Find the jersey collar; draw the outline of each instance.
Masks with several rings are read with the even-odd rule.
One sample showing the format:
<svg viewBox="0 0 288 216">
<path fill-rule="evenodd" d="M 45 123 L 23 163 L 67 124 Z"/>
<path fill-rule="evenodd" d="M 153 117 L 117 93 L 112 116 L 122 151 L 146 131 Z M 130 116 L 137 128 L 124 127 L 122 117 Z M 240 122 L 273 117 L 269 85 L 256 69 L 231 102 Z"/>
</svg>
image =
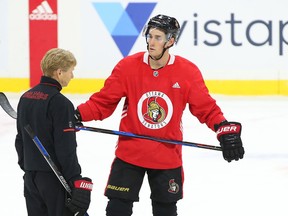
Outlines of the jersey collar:
<svg viewBox="0 0 288 216">
<path fill-rule="evenodd" d="M 143 56 L 143 62 L 148 65 L 149 65 L 149 53 L 147 52 L 145 52 Z M 172 65 L 173 64 L 175 60 L 175 56 L 172 54 L 168 54 L 170 55 L 169 62 L 168 61 L 167 65 Z"/>
</svg>

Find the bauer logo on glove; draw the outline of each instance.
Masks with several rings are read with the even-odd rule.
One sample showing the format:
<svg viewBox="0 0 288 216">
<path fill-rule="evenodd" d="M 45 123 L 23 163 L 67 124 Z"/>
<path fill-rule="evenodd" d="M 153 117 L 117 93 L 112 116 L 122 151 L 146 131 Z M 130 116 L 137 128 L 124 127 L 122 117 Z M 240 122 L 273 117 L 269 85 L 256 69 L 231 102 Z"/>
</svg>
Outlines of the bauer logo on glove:
<svg viewBox="0 0 288 216">
<path fill-rule="evenodd" d="M 220 144 L 222 148 L 223 158 L 229 162 L 233 160 L 239 161 L 238 160 L 243 158 L 245 152 L 243 146 L 242 147 L 241 132 L 242 126 L 240 123 L 236 122 L 232 122 L 225 121 L 223 122 L 217 126 L 217 132 L 216 130 L 217 138 L 220 142 Z"/>
<path fill-rule="evenodd" d="M 241 131 L 241 124 L 240 126 L 235 124 L 234 123 L 234 126 L 232 122 L 231 125 L 226 125 L 218 127 L 220 128 L 216 131 L 217 137 L 217 138 L 222 135 L 225 134 L 237 133 L 238 135 Z"/>
</svg>

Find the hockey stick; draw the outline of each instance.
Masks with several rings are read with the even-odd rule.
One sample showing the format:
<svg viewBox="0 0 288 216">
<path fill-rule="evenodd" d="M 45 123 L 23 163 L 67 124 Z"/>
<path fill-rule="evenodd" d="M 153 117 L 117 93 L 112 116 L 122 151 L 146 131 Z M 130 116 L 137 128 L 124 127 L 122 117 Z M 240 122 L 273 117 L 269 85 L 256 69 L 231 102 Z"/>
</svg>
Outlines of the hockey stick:
<svg viewBox="0 0 288 216">
<path fill-rule="evenodd" d="M 96 132 L 110 134 L 114 135 L 130 137 L 135 138 L 151 140 L 161 142 L 172 144 L 179 145 L 194 147 L 208 149 L 220 151 L 222 151 L 221 147 L 217 146 L 213 146 L 204 144 L 188 142 L 185 141 L 173 140 L 164 139 L 150 136 L 141 135 L 135 134 L 128 132 L 119 131 L 104 129 L 92 127 L 84 126 L 76 126 L 76 130 L 80 130 Z"/>
<path fill-rule="evenodd" d="M 49 165 L 61 183 L 70 196 L 71 196 L 72 191 L 70 187 L 64 177 L 61 172 L 60 172 L 43 145 L 39 139 L 35 134 L 30 125 L 29 124 L 24 127 L 24 128 L 31 138 Z M 85 213 L 86 216 L 89 216 L 88 213 Z M 78 213 L 74 214 L 77 215 Z"/>
<path fill-rule="evenodd" d="M 10 116 L 15 119 L 17 118 L 17 114 L 15 110 L 13 109 L 6 96 L 3 92 L 0 92 L 0 104 L 4 111 Z"/>
<path fill-rule="evenodd" d="M 221 151 L 222 151 L 221 147 L 217 146 L 213 146 L 204 144 L 188 142 L 185 141 L 171 140 L 164 139 L 153 137 L 142 135 L 135 134 L 128 132 L 119 131 L 104 129 L 91 127 L 83 126 L 76 127 L 76 130 L 83 130 L 95 132 L 110 134 L 114 135 L 130 137 L 135 138 L 146 139 L 161 142 L 172 144 L 188 146 L 201 148 L 214 150 Z M 17 118 L 17 114 L 13 108 L 11 106 L 7 98 L 4 93 L 0 92 L 0 96 L 1 94 L 4 96 L 0 97 L 0 102 L 2 107 L 8 115 L 15 119 Z M 2 104 L 6 104 L 3 107 Z"/>
</svg>

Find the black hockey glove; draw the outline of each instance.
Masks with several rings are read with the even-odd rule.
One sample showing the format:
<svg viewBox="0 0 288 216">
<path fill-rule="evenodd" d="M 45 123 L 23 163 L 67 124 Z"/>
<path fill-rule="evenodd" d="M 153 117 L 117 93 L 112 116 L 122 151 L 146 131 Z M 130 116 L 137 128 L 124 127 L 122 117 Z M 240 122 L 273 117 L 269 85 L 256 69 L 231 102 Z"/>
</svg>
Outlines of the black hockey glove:
<svg viewBox="0 0 288 216">
<path fill-rule="evenodd" d="M 241 135 L 241 131 L 242 127 L 240 123 L 236 122 L 231 122 L 225 121 L 221 123 L 219 124 L 221 125 L 216 125 L 215 128 L 217 134 L 217 138 L 220 142 L 221 148 L 222 146 L 222 151 L 224 159 L 230 162 L 233 160 L 239 161 L 238 160 L 243 158 L 244 154 L 244 149 L 242 145 Z"/>
<path fill-rule="evenodd" d="M 76 109 L 74 113 L 75 122 L 75 126 L 78 127 L 79 127 L 83 126 L 82 119 L 81 115 L 78 109 Z"/>
<path fill-rule="evenodd" d="M 85 178 L 81 178 L 74 181 L 73 182 L 71 197 L 67 199 L 66 205 L 69 210 L 74 214 L 78 216 L 83 216 L 87 211 L 89 207 L 91 199 L 91 193 L 93 185 L 93 184 L 90 178 L 84 177 Z"/>
</svg>

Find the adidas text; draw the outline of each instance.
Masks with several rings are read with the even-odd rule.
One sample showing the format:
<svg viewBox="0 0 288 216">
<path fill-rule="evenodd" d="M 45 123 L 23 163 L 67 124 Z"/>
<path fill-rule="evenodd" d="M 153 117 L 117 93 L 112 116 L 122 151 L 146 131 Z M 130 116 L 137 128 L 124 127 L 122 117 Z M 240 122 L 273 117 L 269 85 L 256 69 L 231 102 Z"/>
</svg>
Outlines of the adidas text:
<svg viewBox="0 0 288 216">
<path fill-rule="evenodd" d="M 57 15 L 55 14 L 30 14 L 29 16 L 30 20 L 57 20 Z"/>
</svg>

